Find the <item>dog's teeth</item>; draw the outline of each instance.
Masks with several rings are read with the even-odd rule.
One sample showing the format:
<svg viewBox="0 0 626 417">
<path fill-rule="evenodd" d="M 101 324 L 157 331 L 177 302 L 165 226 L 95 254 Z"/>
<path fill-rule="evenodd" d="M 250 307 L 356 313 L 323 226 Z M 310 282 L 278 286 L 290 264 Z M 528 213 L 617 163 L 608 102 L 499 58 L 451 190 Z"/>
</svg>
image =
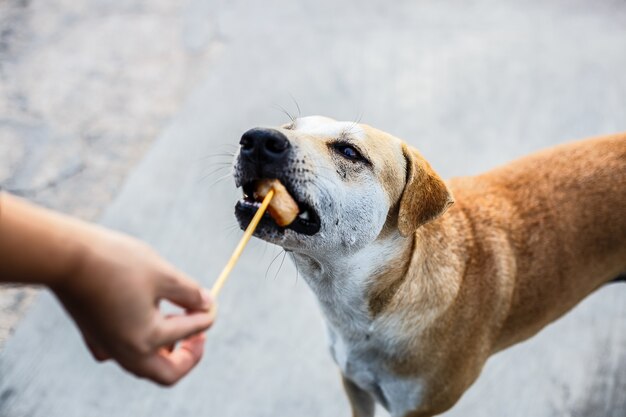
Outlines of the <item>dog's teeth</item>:
<svg viewBox="0 0 626 417">
<path fill-rule="evenodd" d="M 309 214 L 308 210 L 303 211 L 305 212 L 300 213 L 298 217 L 303 220 L 309 220 Z"/>
</svg>

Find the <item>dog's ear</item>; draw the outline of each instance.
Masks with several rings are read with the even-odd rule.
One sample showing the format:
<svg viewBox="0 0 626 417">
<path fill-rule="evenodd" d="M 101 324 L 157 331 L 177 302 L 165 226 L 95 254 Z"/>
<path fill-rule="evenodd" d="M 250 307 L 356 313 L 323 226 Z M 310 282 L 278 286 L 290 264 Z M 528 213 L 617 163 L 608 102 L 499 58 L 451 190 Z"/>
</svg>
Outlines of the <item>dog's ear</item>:
<svg viewBox="0 0 626 417">
<path fill-rule="evenodd" d="M 437 218 L 445 212 L 454 202 L 452 194 L 440 176 L 432 169 L 430 165 L 417 150 L 403 144 L 403 153 L 406 160 L 406 183 L 400 199 L 399 207 L 398 228 L 402 236 L 408 236 L 417 230 L 422 225 Z"/>
</svg>

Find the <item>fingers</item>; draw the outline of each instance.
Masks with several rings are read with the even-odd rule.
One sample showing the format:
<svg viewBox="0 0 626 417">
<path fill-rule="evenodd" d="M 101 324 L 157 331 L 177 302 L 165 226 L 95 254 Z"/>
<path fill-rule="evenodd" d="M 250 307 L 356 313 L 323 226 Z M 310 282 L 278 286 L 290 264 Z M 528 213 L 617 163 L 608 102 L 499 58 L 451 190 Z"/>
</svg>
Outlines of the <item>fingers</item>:
<svg viewBox="0 0 626 417">
<path fill-rule="evenodd" d="M 170 351 L 166 349 L 162 349 L 147 359 L 143 363 L 141 374 L 157 383 L 164 385 L 173 385 L 190 371 L 202 358 L 205 339 L 205 334 L 201 333 L 190 337 L 184 340 L 177 349 Z"/>
<path fill-rule="evenodd" d="M 184 315 L 171 315 L 164 318 L 157 329 L 154 343 L 159 347 L 173 344 L 182 339 L 186 339 L 195 334 L 205 331 L 213 324 L 214 316 L 213 312 L 191 312 Z"/>
<path fill-rule="evenodd" d="M 209 292 L 203 289 L 194 281 L 176 270 L 172 270 L 168 277 L 162 281 L 157 290 L 157 295 L 170 301 L 185 309 L 207 311 L 211 308 L 212 300 Z"/>
</svg>

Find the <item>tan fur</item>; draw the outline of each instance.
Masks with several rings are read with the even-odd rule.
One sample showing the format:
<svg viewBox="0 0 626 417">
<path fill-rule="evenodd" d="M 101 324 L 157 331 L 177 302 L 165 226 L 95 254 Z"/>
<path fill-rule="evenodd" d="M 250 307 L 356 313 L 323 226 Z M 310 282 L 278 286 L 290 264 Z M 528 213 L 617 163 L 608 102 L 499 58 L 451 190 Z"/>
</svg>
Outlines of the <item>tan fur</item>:
<svg viewBox="0 0 626 417">
<path fill-rule="evenodd" d="M 443 214 L 454 201 L 450 192 L 439 175 L 434 172 L 430 165 L 417 150 L 410 148 L 403 144 L 402 149 L 406 160 L 407 172 L 406 184 L 399 205 L 399 214 L 398 229 L 403 236 L 409 236 L 420 226 L 435 219 Z"/>
<path fill-rule="evenodd" d="M 626 135 L 622 134 L 566 144 L 527 157 L 479 176 L 454 179 L 449 184 L 457 203 L 440 218 L 414 230 L 413 258 L 404 277 L 402 268 L 391 268 L 388 274 L 379 277 L 370 294 L 371 313 L 383 320 L 401 317 L 407 345 L 396 351 L 403 352 L 389 362 L 399 376 L 426 375 L 430 382 L 423 408 L 408 414 L 413 417 L 430 416 L 443 412 L 454 404 L 477 377 L 489 355 L 531 336 L 566 312 L 599 286 L 626 270 Z M 402 253 L 395 263 L 402 264 L 406 257 Z M 387 289 L 392 289 L 393 296 L 388 298 Z"/>
<path fill-rule="evenodd" d="M 339 257 L 335 249 L 327 250 L 328 234 L 320 246 L 320 260 L 309 254 L 295 255 L 312 274 L 311 281 L 323 295 L 323 306 L 344 354 L 342 371 L 357 377 L 352 382 L 344 374 L 344 384 L 356 417 L 372 416 L 374 396 L 385 403 L 384 388 L 396 391 L 394 417 L 414 407 L 405 417 L 430 417 L 450 409 L 477 378 L 488 356 L 530 337 L 563 314 L 604 283 L 626 272 L 626 133 L 574 142 L 542 151 L 478 176 L 458 178 L 444 183 L 420 153 L 393 136 L 366 125 L 334 121 L 328 118 L 312 117 L 297 120 L 281 129 L 298 151 L 296 171 L 306 185 L 315 175 L 337 181 L 346 189 L 360 190 L 351 204 L 375 203 L 368 210 L 384 207 L 380 221 L 386 224 L 366 225 L 361 229 L 374 231 L 368 241 L 351 252 L 349 245 Z M 350 163 L 331 149 L 333 141 L 343 136 L 351 138 L 370 162 L 367 167 Z M 374 200 L 359 184 L 364 178 L 379 191 Z M 358 261 L 350 270 L 338 269 L 354 255 Z M 339 289 L 333 293 L 333 280 L 342 279 Z M 349 280 L 364 287 L 347 285 Z"/>
</svg>

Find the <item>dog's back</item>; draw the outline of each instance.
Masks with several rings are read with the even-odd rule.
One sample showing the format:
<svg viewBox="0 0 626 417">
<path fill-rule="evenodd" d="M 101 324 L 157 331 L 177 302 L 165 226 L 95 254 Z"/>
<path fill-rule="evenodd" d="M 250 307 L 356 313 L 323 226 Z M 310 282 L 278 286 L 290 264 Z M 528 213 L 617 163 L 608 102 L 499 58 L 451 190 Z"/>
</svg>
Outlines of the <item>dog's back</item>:
<svg viewBox="0 0 626 417">
<path fill-rule="evenodd" d="M 515 263 L 510 277 L 504 277 L 512 287 L 509 312 L 496 346 L 500 349 L 531 336 L 548 323 L 563 314 L 600 285 L 626 273 L 626 133 L 565 144 L 534 154 L 476 177 L 453 180 L 451 184 L 460 209 L 471 220 L 479 241 L 488 242 L 495 231 L 503 231 L 506 238 L 498 243 L 508 246 L 514 255 Z"/>
</svg>

